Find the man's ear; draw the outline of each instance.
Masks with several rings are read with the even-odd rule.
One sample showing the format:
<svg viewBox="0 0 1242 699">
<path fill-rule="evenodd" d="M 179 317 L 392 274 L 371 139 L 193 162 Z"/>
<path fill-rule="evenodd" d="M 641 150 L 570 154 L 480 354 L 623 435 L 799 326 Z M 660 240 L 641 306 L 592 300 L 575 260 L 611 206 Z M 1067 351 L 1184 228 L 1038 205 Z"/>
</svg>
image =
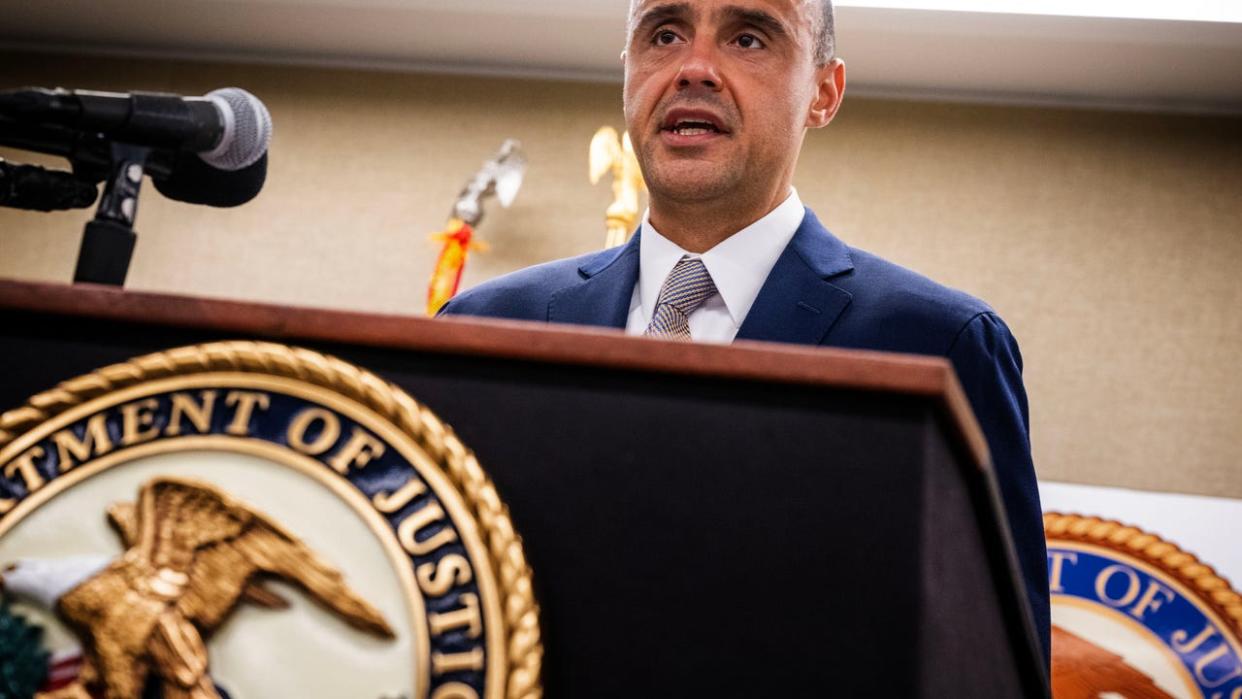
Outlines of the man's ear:
<svg viewBox="0 0 1242 699">
<path fill-rule="evenodd" d="M 837 113 L 845 92 L 846 82 L 846 71 L 844 62 L 840 58 L 835 58 L 816 70 L 816 93 L 808 114 L 806 124 L 807 128 L 821 128 L 830 123 Z"/>
</svg>

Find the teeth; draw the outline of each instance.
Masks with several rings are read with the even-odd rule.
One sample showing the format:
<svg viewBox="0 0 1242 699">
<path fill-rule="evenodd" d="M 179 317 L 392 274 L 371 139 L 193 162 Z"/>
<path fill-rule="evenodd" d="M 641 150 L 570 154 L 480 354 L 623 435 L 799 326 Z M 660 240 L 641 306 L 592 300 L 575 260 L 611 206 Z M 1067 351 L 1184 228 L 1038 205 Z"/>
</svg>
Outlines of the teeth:
<svg viewBox="0 0 1242 699">
<path fill-rule="evenodd" d="M 690 121 L 688 120 L 677 123 L 671 130 L 675 133 L 685 136 L 692 136 L 701 135 L 709 133 L 718 133 L 719 131 L 713 124 L 706 122 Z"/>
</svg>

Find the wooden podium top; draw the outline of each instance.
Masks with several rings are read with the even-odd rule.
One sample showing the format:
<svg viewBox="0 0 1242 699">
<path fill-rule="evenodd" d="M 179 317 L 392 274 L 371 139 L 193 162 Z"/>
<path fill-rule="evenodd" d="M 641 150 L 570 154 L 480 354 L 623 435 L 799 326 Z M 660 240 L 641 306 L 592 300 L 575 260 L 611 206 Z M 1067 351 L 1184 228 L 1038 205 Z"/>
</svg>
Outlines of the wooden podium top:
<svg viewBox="0 0 1242 699">
<path fill-rule="evenodd" d="M 950 363 L 945 358 L 746 341 L 726 345 L 670 342 L 629 336 L 615 329 L 488 319 L 444 318 L 437 319 L 265 304 L 133 291 L 108 286 L 29 282 L 0 279 L 0 309 L 14 310 L 224 332 L 283 341 L 317 341 L 437 353 L 486 356 L 516 360 L 818 386 L 833 388 L 924 396 L 938 401 L 956 438 L 964 444 L 977 466 L 983 467 L 990 462 L 986 442 Z"/>
</svg>

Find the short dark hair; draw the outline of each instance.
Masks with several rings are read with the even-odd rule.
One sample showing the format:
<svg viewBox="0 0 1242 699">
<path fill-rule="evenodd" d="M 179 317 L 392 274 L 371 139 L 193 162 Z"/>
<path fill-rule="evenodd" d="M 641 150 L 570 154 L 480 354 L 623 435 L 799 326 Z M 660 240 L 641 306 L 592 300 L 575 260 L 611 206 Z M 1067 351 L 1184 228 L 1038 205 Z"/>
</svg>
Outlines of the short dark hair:
<svg viewBox="0 0 1242 699">
<path fill-rule="evenodd" d="M 832 0 L 820 0 L 821 10 L 815 31 L 816 39 L 814 50 L 815 63 L 820 66 L 825 65 L 835 57 L 835 18 Z"/>
</svg>

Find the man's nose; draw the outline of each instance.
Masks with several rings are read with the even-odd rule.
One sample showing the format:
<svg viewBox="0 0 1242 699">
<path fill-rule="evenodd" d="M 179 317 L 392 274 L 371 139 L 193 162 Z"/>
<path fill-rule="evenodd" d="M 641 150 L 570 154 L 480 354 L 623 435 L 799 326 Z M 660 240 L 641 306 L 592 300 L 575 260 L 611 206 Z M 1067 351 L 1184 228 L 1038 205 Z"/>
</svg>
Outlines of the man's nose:
<svg viewBox="0 0 1242 699">
<path fill-rule="evenodd" d="M 723 86 L 723 80 L 719 72 L 714 47 L 698 42 L 691 44 L 691 49 L 681 66 L 676 78 L 677 87 L 682 90 L 701 87 L 714 91 L 720 91 Z"/>
</svg>

